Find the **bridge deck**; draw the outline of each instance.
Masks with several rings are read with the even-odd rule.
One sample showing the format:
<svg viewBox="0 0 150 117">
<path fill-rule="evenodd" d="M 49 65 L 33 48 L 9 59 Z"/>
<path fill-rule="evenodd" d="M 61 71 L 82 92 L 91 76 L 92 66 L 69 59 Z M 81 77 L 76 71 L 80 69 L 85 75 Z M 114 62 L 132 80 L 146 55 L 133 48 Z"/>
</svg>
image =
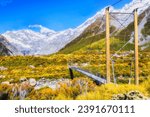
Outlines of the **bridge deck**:
<svg viewBox="0 0 150 117">
<path fill-rule="evenodd" d="M 86 71 L 74 66 L 69 66 L 70 69 L 73 70 L 77 71 L 91 78 L 100 84 L 105 84 L 106 82 L 106 80 L 91 73 L 87 71 Z"/>
</svg>

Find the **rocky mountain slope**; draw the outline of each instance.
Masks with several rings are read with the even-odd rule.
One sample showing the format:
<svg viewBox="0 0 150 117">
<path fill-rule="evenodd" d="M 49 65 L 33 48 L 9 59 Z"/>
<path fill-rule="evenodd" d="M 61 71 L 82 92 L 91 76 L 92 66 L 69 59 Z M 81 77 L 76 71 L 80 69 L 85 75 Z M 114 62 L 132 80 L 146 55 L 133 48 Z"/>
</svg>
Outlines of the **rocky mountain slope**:
<svg viewBox="0 0 150 117">
<path fill-rule="evenodd" d="M 105 17 L 103 18 L 99 17 L 97 20 L 84 30 L 84 32 L 78 37 L 71 42 L 72 43 L 67 44 L 64 48 L 60 50 L 60 53 L 70 53 L 80 49 L 84 46 L 89 45 L 101 39 L 105 38 Z M 111 29 L 111 37 L 114 37 L 124 41 L 123 43 L 127 42 L 129 41 L 132 45 L 134 38 L 133 39 L 134 33 L 134 26 L 133 19 L 134 19 L 133 15 L 124 15 L 124 17 L 128 17 L 127 18 L 123 18 L 125 20 L 120 20 L 123 19 L 118 17 L 121 15 L 111 14 Z M 150 46 L 150 25 L 150 9 L 149 5 L 145 5 L 147 6 L 144 6 L 144 10 L 139 10 L 139 45 L 142 49 L 143 50 L 148 50 L 148 49 Z M 121 16 L 122 18 L 123 16 L 123 15 Z M 137 6 L 136 4 L 135 6 Z M 123 12 L 125 12 L 124 10 Z M 133 10 L 133 7 L 132 8 Z"/>
<path fill-rule="evenodd" d="M 5 47 L 5 44 L 4 46 L 1 42 L 0 45 L 0 56 L 3 55 L 10 55 L 10 51 Z"/>
<path fill-rule="evenodd" d="M 0 56 L 3 55 L 21 55 L 21 53 L 14 47 L 10 44 L 4 36 L 0 35 Z"/>
</svg>

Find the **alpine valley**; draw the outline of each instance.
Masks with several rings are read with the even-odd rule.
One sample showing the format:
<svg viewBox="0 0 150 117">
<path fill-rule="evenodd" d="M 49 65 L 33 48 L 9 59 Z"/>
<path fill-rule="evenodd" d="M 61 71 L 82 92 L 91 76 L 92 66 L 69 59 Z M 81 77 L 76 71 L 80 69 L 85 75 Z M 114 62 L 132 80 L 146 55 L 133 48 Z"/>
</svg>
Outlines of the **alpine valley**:
<svg viewBox="0 0 150 117">
<path fill-rule="evenodd" d="M 150 0 L 132 0 L 132 2 L 125 5 L 120 9 L 110 6 L 110 30 L 111 36 L 110 40 L 111 60 L 111 82 L 114 82 L 116 77 L 116 83 L 109 84 L 97 85 L 93 80 L 78 72 L 74 71 L 74 79 L 70 78 L 69 70 L 68 66 L 76 66 L 97 76 L 104 78 L 106 77 L 106 59 L 105 36 L 106 38 L 105 10 L 107 6 L 98 12 L 79 26 L 73 29 L 67 29 L 63 31 L 55 31 L 47 28 L 39 24 L 34 25 L 30 25 L 27 29 L 8 31 L 0 35 L 0 99 L 9 99 L 11 100 L 16 99 L 39 100 L 59 100 L 63 99 L 72 100 L 108 100 L 112 99 L 117 100 L 133 100 L 150 99 L 150 27 Z M 134 18 L 133 11 L 138 8 L 139 50 L 139 69 L 140 85 L 138 86 L 134 85 Z M 123 13 L 132 13 L 130 14 L 118 14 Z"/>
</svg>

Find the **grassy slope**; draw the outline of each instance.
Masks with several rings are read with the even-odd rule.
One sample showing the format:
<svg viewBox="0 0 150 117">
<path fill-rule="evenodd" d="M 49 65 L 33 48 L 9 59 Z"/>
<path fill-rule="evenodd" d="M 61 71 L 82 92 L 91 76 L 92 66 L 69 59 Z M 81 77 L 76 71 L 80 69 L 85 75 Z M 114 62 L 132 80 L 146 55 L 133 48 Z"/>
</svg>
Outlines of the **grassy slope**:
<svg viewBox="0 0 150 117">
<path fill-rule="evenodd" d="M 95 22 L 91 25 L 78 37 L 70 43 L 66 45 L 63 49 L 61 49 L 59 53 L 61 53 L 66 54 L 71 53 L 80 49 L 88 45 L 92 45 L 91 44 L 100 40 L 104 38 L 105 37 L 105 33 L 107 32 L 103 31 L 105 32 L 100 32 L 100 30 L 101 30 L 99 26 L 101 25 L 101 21 L 100 20 L 96 20 L 96 22 Z M 113 25 L 110 29 L 110 32 L 112 32 L 116 29 L 115 28 Z"/>
<path fill-rule="evenodd" d="M 0 71 L 0 75 L 4 75 L 6 77 L 0 79 L 0 82 L 6 81 L 17 82 L 18 84 L 19 79 L 23 77 L 29 78 L 33 78 L 37 79 L 42 78 L 54 79 L 61 78 L 70 78 L 67 64 L 70 63 L 75 64 L 84 69 L 96 74 L 100 73 L 104 78 L 106 74 L 105 65 L 105 49 L 104 47 L 105 43 L 105 39 L 101 39 L 101 40 L 80 49 L 80 50 L 76 51 L 71 54 L 56 54 L 48 56 L 37 56 L 39 57 L 31 56 L 24 56 L 0 57 L 0 66 L 3 66 L 9 69 Z M 85 78 L 85 77 L 78 73 L 74 72 L 75 77 L 80 79 L 75 79 L 71 81 L 72 85 L 68 86 L 63 84 L 58 90 L 53 90 L 49 88 L 43 88 L 39 90 L 31 90 L 25 99 L 31 100 L 30 99 L 50 100 L 55 99 L 59 100 L 62 99 L 99 99 L 111 99 L 113 95 L 120 93 L 127 93 L 128 91 L 137 90 L 141 92 L 147 96 L 147 92 L 149 91 L 149 86 L 147 82 L 142 86 L 124 85 L 128 83 L 128 79 L 119 79 L 117 83 L 126 83 L 122 85 L 107 85 L 97 86 L 91 81 L 85 81 L 88 82 L 88 85 L 87 95 L 85 95 L 85 90 L 87 87 L 86 85 L 81 86 L 77 84 L 81 81 L 82 77 Z M 130 56 L 118 58 L 113 58 L 116 60 L 115 67 L 115 73 L 116 77 L 123 75 L 125 78 L 130 77 L 130 60 L 133 55 L 132 53 Z M 141 52 L 140 55 L 140 80 L 142 77 L 147 78 L 150 74 L 150 53 Z M 111 39 L 111 50 L 116 50 L 120 48 L 122 42 L 117 39 Z M 10 86 L 0 85 L 0 92 L 7 91 L 11 90 Z M 134 46 L 129 44 L 123 52 L 130 50 Z M 30 67 L 30 65 L 36 66 L 34 68 Z M 87 63 L 87 66 L 84 66 L 85 63 Z M 115 51 L 111 51 L 112 54 Z M 97 95 L 95 98 L 95 93 Z M 12 93 L 9 94 L 12 95 Z M 132 82 L 133 84 L 133 79 Z"/>
<path fill-rule="evenodd" d="M 97 41 L 101 38 L 99 37 L 104 37 L 101 35 L 96 35 L 96 36 L 84 38 L 78 38 L 76 39 L 70 43 L 64 48 L 59 52 L 61 53 L 65 53 L 66 54 L 71 53 L 80 49 L 83 47 L 85 47 L 85 46 Z"/>
<path fill-rule="evenodd" d="M 66 54 L 71 53 L 80 49 L 86 46 L 90 45 L 95 42 L 97 42 L 105 37 L 105 32 L 102 33 L 97 35 L 96 35 L 88 37 L 84 36 L 83 37 L 81 36 L 77 38 L 73 41 L 67 45 L 61 50 L 60 51 L 59 53 L 63 53 Z M 122 46 L 124 43 L 128 41 L 130 37 L 128 36 L 125 37 L 125 36 L 121 37 L 120 35 L 125 35 L 124 33 L 127 32 L 127 33 L 126 35 L 131 35 L 133 28 L 133 24 L 130 24 L 128 27 L 123 30 L 119 32 L 118 33 L 115 37 L 121 39 L 119 40 L 124 40 L 119 44 L 121 45 L 115 44 L 117 45 L 111 45 L 111 46 L 113 50 L 117 50 L 118 48 L 118 46 Z M 129 48 L 129 45 L 126 49 L 128 48 L 128 50 L 130 49 L 134 49 L 132 48 L 133 47 Z M 115 29 L 114 28 L 110 30 L 112 31 L 111 32 Z M 130 29 L 130 31 L 126 31 L 128 30 Z"/>
<path fill-rule="evenodd" d="M 101 40 L 96 42 L 91 45 L 89 45 L 71 54 L 56 54 L 48 56 L 37 56 L 39 57 L 30 56 L 20 57 L 22 56 L 12 57 L 1 57 L 0 60 L 0 66 L 4 66 L 4 67 L 8 68 L 8 70 L 0 71 L 0 74 L 5 76 L 5 78 L 1 79 L 0 80 L 1 81 L 6 81 L 12 79 L 13 79 L 17 82 L 20 78 L 24 77 L 29 78 L 33 78 L 38 79 L 43 77 L 48 78 L 69 78 L 68 66 L 66 65 L 71 63 L 73 64 L 77 64 L 85 69 L 91 70 L 91 72 L 95 73 L 99 73 L 99 70 L 101 75 L 105 77 L 105 50 L 104 46 L 105 44 L 105 40 L 103 39 Z M 125 60 L 122 58 L 117 58 L 119 59 L 113 58 L 117 60 L 116 61 L 115 68 L 116 66 L 116 75 L 119 76 L 123 74 L 129 77 L 130 75 L 130 65 L 129 67 L 130 59 L 134 56 L 132 55 L 127 56 L 129 57 L 124 57 L 129 60 Z M 143 76 L 147 76 L 150 72 L 148 68 L 149 66 L 149 59 L 150 57 L 146 57 L 146 56 L 150 56 L 149 53 L 146 53 L 142 52 L 140 58 L 140 67 L 142 68 L 142 72 L 140 74 Z M 122 43 L 123 44 L 120 40 L 116 39 L 111 39 L 111 50 L 114 50 L 110 52 L 112 53 L 112 54 L 121 47 Z M 130 44 L 124 49 L 123 53 L 125 51 L 129 51 L 133 46 L 134 45 Z M 82 76 L 81 74 L 75 73 L 75 76 Z M 87 66 L 83 66 L 84 62 L 89 64 Z M 36 66 L 34 67 L 36 68 L 31 68 L 30 65 Z M 101 71 L 98 69 L 101 68 Z"/>
</svg>

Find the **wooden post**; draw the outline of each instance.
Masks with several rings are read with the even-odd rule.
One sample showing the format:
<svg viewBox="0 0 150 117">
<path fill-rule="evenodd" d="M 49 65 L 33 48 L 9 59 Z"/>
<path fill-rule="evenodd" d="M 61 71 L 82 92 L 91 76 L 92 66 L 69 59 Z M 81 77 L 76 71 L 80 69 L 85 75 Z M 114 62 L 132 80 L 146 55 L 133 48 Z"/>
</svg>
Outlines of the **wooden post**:
<svg viewBox="0 0 150 117">
<path fill-rule="evenodd" d="M 138 85 L 139 85 L 139 67 L 138 54 L 138 17 L 137 10 L 138 9 L 134 10 L 134 21 L 135 35 L 135 84 Z"/>
<path fill-rule="evenodd" d="M 110 83 L 110 20 L 109 11 L 109 7 L 105 9 L 107 10 L 105 11 L 106 13 L 106 75 L 107 83 Z"/>
<path fill-rule="evenodd" d="M 74 79 L 74 76 L 73 71 L 70 67 L 69 70 L 71 80 L 72 79 Z"/>
</svg>

